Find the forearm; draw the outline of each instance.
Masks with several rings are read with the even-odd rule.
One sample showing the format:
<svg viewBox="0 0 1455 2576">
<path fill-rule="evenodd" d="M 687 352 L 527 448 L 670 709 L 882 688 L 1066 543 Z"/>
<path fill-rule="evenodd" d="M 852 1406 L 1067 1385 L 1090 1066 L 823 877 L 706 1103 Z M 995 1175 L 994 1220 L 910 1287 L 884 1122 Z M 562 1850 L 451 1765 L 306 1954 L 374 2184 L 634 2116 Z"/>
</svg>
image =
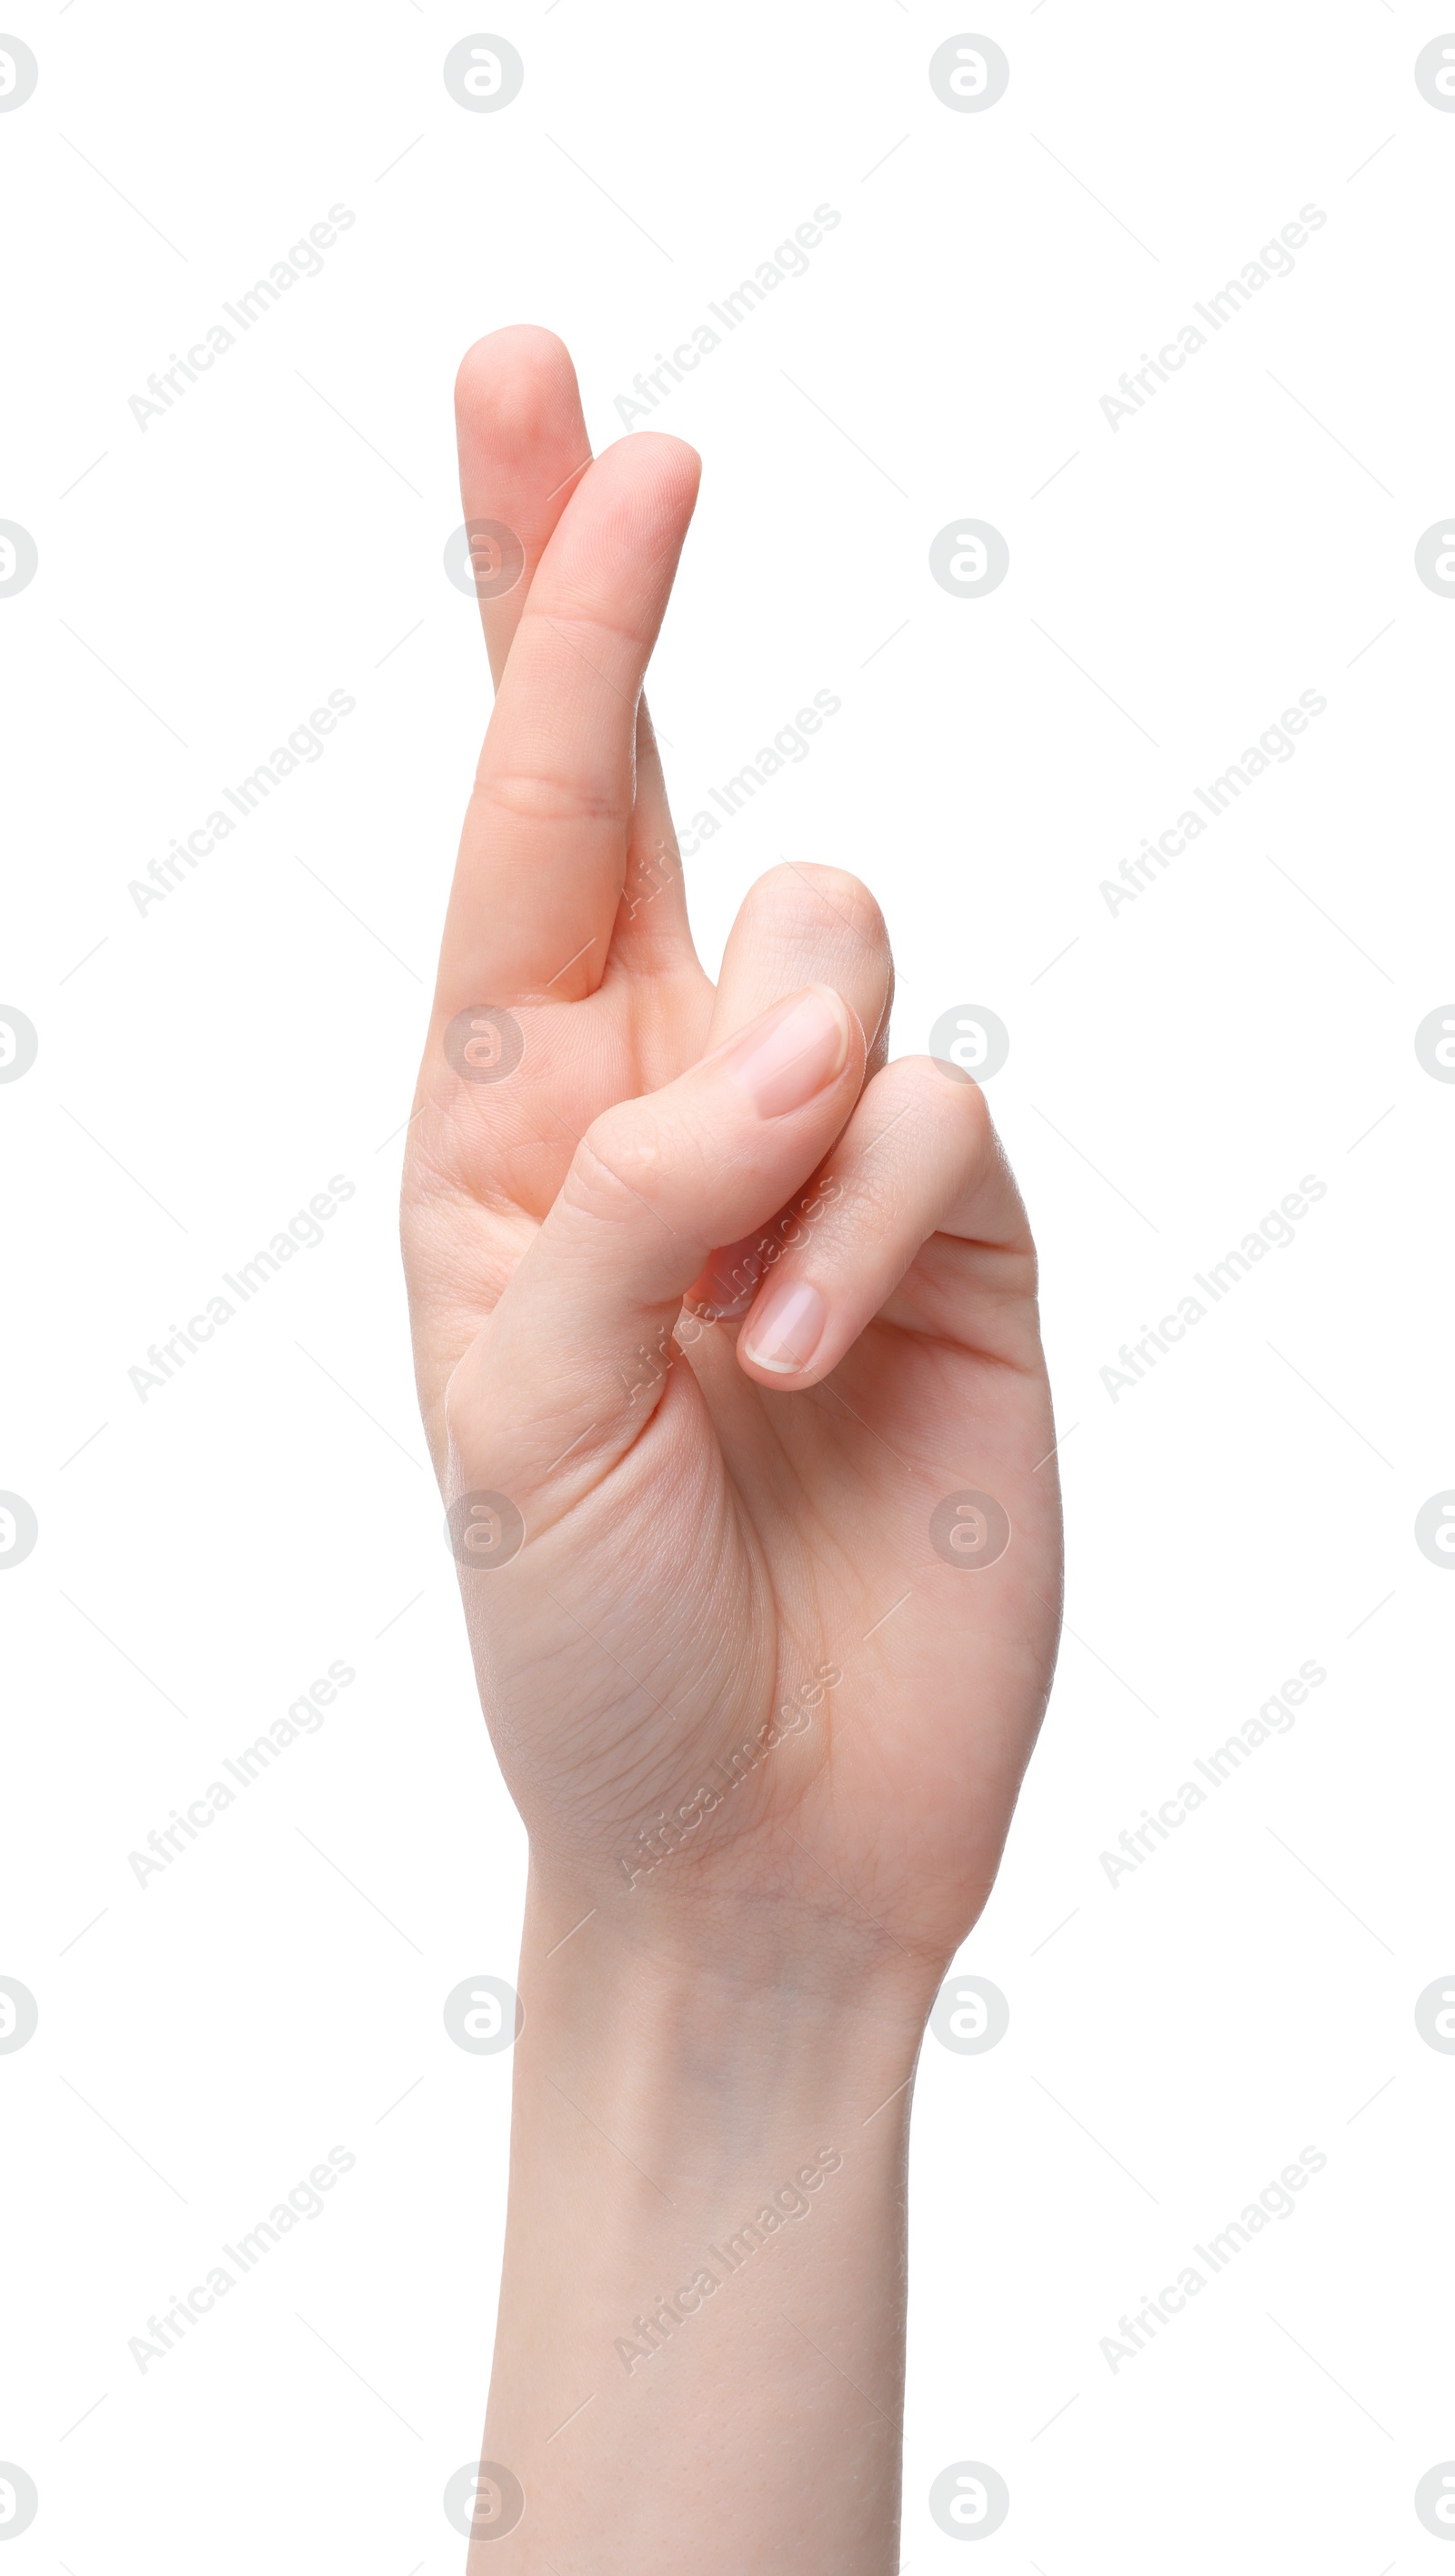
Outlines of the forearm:
<svg viewBox="0 0 1455 2576">
<path fill-rule="evenodd" d="M 532 1879 L 520 1971 L 526 2023 L 516 2049 L 511 2183 L 499 2326 L 483 2455 L 518 2479 L 525 2507 L 514 2530 L 474 2541 L 472 2576 L 503 2565 L 544 2576 L 675 2565 L 686 2544 L 699 2576 L 785 2569 L 879 2576 L 897 2567 L 905 2292 L 905 2155 L 911 2080 L 927 2001 L 922 1980 L 850 1937 L 837 1960 L 799 1954 L 789 1927 L 729 1926 L 656 1940 L 609 1903 L 574 1933 L 571 1895 Z"/>
</svg>

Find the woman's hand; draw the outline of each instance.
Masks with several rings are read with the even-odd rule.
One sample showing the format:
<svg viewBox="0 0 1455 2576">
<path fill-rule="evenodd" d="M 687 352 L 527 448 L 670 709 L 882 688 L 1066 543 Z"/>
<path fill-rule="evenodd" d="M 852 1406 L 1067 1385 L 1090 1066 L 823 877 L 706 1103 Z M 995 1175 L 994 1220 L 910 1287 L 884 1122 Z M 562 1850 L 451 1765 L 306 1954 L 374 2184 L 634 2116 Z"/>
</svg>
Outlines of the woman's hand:
<svg viewBox="0 0 1455 2576">
<path fill-rule="evenodd" d="M 757 882 L 737 915 L 715 991 L 691 946 L 683 873 L 641 688 L 697 492 L 698 458 L 675 439 L 639 433 L 591 464 L 573 369 L 549 334 L 511 329 L 470 351 L 457 391 L 465 512 L 517 534 L 526 560 L 514 588 L 482 605 L 498 693 L 464 827 L 405 1171 L 405 1238 L 422 1406 L 452 1517 L 484 1708 L 543 1882 L 659 1937 L 676 1915 L 738 1927 L 766 1906 L 820 1938 L 900 1952 L 934 1982 L 984 1903 L 1049 1686 L 1059 1590 L 1057 1477 L 1028 1225 L 978 1086 L 924 1055 L 885 1062 L 893 968 L 880 909 L 858 879 L 830 866 L 788 862 Z"/>
</svg>

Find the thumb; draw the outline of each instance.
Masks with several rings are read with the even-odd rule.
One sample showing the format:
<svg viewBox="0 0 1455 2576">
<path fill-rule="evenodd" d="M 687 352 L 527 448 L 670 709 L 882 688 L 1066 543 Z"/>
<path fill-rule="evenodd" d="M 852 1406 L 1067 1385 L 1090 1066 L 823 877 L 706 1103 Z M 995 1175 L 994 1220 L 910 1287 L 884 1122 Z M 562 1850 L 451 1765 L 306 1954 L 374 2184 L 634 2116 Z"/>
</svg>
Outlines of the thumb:
<svg viewBox="0 0 1455 2576">
<path fill-rule="evenodd" d="M 615 1104 L 594 1122 L 580 1142 L 558 1196 L 485 1325 L 452 1374 L 446 1400 L 451 1487 L 505 1495 L 536 1529 L 609 1471 L 650 1421 L 667 1379 L 663 1362 L 683 1298 L 715 1247 L 739 1240 L 769 1222 L 818 1164 L 852 1111 L 864 1074 L 865 1042 L 858 1020 L 837 991 L 815 984 L 774 1006 L 675 1081 L 656 1092 Z"/>
</svg>

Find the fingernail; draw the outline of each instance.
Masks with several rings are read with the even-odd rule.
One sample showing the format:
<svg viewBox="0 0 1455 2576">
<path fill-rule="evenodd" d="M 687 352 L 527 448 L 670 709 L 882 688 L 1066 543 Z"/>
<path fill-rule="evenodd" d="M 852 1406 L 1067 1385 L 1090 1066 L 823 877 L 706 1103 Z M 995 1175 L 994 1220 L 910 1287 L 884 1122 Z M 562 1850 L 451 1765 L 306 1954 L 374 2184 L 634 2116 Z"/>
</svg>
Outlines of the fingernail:
<svg viewBox="0 0 1455 2576">
<path fill-rule="evenodd" d="M 762 1117 L 776 1117 L 803 1107 L 837 1078 L 846 1063 L 850 1042 L 850 1022 L 846 1004 L 831 988 L 816 985 L 789 999 L 725 1050 L 726 1061 Z"/>
<path fill-rule="evenodd" d="M 745 1353 L 755 1366 L 778 1374 L 796 1374 L 807 1367 L 823 1333 L 827 1315 L 825 1301 L 817 1288 L 806 1282 L 782 1281 L 775 1286 L 759 1310 L 744 1341 Z"/>
</svg>

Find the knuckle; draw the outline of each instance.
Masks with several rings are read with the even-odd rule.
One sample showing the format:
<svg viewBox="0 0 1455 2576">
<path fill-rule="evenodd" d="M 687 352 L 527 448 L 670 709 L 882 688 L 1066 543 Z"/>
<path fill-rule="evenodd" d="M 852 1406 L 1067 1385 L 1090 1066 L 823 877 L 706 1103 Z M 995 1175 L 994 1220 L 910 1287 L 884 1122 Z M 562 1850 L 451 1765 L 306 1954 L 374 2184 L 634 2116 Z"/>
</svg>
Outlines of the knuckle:
<svg viewBox="0 0 1455 2576">
<path fill-rule="evenodd" d="M 1004 1157 L 985 1092 L 973 1079 L 960 1083 L 946 1083 L 941 1067 L 934 1067 L 938 1093 L 936 1107 L 956 1140 L 957 1161 L 966 1184 L 998 1164 L 1004 1167 Z"/>
<path fill-rule="evenodd" d="M 538 637 L 544 628 L 556 645 L 563 645 L 575 661 L 606 646 L 610 654 L 623 653 L 629 668 L 635 664 L 643 649 L 639 628 L 630 615 L 610 616 L 598 602 L 594 591 L 581 584 L 574 594 L 559 598 L 549 610 L 527 604 L 522 613 L 521 628 Z M 592 659 L 588 666 L 598 680 L 605 678 Z"/>
<path fill-rule="evenodd" d="M 962 1083 L 945 1084 L 942 1068 L 936 1064 L 934 1070 L 941 1089 L 947 1091 L 967 1151 L 979 1159 L 995 1148 L 996 1133 L 990 1108 L 984 1088 L 972 1078 Z"/>
<path fill-rule="evenodd" d="M 656 1195 L 661 1185 L 662 1155 L 656 1134 L 617 1110 L 608 1110 L 596 1119 L 580 1141 L 570 1167 L 565 1188 L 570 1203 L 583 1213 L 615 1221 L 631 1215 Z"/>
<path fill-rule="evenodd" d="M 841 928 L 847 926 L 867 944 L 889 955 L 889 937 L 881 908 L 870 889 L 852 872 L 824 863 L 796 862 L 783 864 L 767 872 L 751 890 L 749 901 L 785 906 L 801 914 L 806 909 L 822 909 Z"/>
<path fill-rule="evenodd" d="M 605 824 L 624 831 L 630 806 L 604 785 L 568 775 L 489 771 L 478 776 L 472 800 L 498 823 Z"/>
<path fill-rule="evenodd" d="M 967 1146 L 983 1150 L 995 1133 L 989 1104 L 983 1087 L 971 1076 L 927 1053 L 898 1059 L 891 1070 L 905 1082 L 912 1096 L 932 1110 L 938 1124 L 946 1125 L 951 1132 L 965 1139 Z"/>
</svg>

